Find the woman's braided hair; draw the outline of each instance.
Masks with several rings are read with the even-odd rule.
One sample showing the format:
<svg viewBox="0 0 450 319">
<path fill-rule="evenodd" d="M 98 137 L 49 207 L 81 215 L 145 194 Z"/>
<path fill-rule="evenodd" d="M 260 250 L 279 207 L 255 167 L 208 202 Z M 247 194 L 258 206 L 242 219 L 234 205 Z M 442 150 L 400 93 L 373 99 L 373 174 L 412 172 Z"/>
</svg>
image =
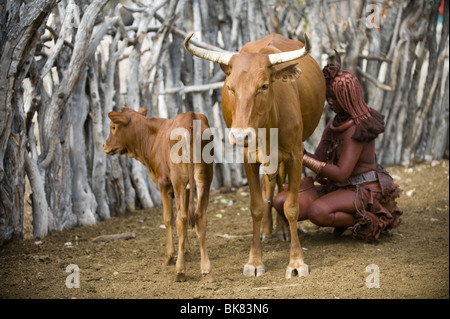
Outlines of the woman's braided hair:
<svg viewBox="0 0 450 319">
<path fill-rule="evenodd" d="M 384 116 L 377 111 L 367 105 L 364 98 L 360 82 L 356 76 L 350 72 L 345 70 L 341 70 L 341 59 L 339 53 L 335 50 L 336 54 L 337 64 L 328 64 L 324 67 L 323 72 L 326 81 L 327 95 L 337 100 L 341 107 L 354 121 L 356 125 L 356 130 L 353 139 L 362 142 L 367 142 L 377 137 L 379 134 L 384 132 Z"/>
</svg>

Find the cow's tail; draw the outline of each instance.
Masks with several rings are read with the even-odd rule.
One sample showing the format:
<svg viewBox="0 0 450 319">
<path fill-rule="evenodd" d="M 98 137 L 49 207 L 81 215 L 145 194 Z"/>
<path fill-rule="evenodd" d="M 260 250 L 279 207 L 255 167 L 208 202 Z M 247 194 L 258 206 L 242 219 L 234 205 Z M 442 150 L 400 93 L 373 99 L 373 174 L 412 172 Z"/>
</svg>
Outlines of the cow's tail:
<svg viewBox="0 0 450 319">
<path fill-rule="evenodd" d="M 195 225 L 196 220 L 195 213 L 194 200 L 195 192 L 194 169 L 194 146 L 193 148 L 195 136 L 194 135 L 193 122 L 196 116 L 192 113 L 192 119 L 190 128 L 190 132 L 189 132 L 191 137 L 189 143 L 190 150 L 189 169 L 189 188 L 190 188 L 189 192 L 188 215 L 188 222 L 192 229 Z"/>
</svg>

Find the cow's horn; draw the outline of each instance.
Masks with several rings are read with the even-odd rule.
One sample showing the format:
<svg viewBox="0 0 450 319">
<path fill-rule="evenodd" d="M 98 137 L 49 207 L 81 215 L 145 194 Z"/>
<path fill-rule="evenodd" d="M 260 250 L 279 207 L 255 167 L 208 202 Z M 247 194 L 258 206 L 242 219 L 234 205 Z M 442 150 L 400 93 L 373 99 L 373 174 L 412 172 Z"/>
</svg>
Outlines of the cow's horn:
<svg viewBox="0 0 450 319">
<path fill-rule="evenodd" d="M 306 34 L 304 34 L 305 40 L 305 44 L 303 48 L 298 50 L 280 53 L 275 54 L 271 54 L 269 55 L 269 59 L 271 63 L 271 65 L 275 65 L 286 62 L 302 58 L 308 54 L 310 49 L 310 45 L 309 40 Z"/>
<path fill-rule="evenodd" d="M 190 43 L 190 39 L 191 39 L 194 33 L 190 33 L 186 38 L 184 42 L 185 47 L 187 51 L 191 53 L 191 54 L 200 58 L 214 62 L 221 63 L 219 64 L 229 65 L 229 62 L 231 58 L 235 53 L 227 52 L 220 52 L 211 50 L 207 50 L 194 45 Z"/>
</svg>

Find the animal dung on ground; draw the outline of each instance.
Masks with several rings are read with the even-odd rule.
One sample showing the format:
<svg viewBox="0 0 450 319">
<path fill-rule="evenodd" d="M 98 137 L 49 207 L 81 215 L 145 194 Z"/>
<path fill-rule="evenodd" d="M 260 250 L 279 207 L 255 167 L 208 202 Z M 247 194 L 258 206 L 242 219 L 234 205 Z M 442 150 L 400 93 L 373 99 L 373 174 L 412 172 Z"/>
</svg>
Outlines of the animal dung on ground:
<svg viewBox="0 0 450 319">
<path fill-rule="evenodd" d="M 94 242 L 106 242 L 118 240 L 126 240 L 135 238 L 135 234 L 133 233 L 128 232 L 124 233 L 115 234 L 107 235 L 101 235 L 91 239 Z"/>
</svg>

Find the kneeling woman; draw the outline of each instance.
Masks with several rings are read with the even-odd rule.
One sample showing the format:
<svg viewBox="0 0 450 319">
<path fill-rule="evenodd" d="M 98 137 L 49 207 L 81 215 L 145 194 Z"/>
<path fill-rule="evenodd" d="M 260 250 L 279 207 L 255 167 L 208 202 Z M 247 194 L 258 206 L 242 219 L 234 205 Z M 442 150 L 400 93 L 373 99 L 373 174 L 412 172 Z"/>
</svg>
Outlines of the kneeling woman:
<svg viewBox="0 0 450 319">
<path fill-rule="evenodd" d="M 336 114 L 326 127 L 323 133 L 322 138 L 314 154 L 304 153 L 303 164 L 317 174 L 316 180 L 320 185 L 313 186 L 310 177 L 302 179 L 302 189 L 299 193 L 299 221 L 308 219 L 316 225 L 324 227 L 335 227 L 335 234 L 339 234 L 349 227 L 353 227 L 353 236 L 365 239 L 370 242 L 378 242 L 381 234 L 385 231 L 398 225 L 399 217 L 402 213 L 397 206 L 396 199 L 402 191 L 393 181 L 390 175 L 381 166 L 377 164 L 375 150 L 375 138 L 384 131 L 384 116 L 375 110 L 367 106 L 363 98 L 361 86 L 358 80 L 352 73 L 340 69 L 340 58 L 337 54 L 338 64 L 328 64 L 323 70 L 327 86 L 327 101 L 331 108 Z M 283 207 L 286 193 L 282 192 L 274 198 L 274 206 L 278 212 L 284 216 Z"/>
</svg>

